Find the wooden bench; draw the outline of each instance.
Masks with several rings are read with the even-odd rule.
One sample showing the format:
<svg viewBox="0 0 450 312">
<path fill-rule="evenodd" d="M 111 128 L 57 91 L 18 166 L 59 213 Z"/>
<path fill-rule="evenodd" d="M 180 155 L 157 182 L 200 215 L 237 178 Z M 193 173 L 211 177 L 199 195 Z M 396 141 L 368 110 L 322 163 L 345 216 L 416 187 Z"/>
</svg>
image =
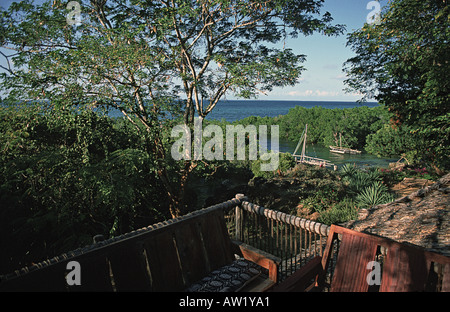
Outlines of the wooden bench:
<svg viewBox="0 0 450 312">
<path fill-rule="evenodd" d="M 227 202 L 194 212 L 182 217 L 157 224 L 122 236 L 118 238 L 97 243 L 89 247 L 71 252 L 2 277 L 0 284 L 0 291 L 183 291 L 189 288 L 192 284 L 202 282 L 203 278 L 210 276 L 214 272 L 219 272 L 222 267 L 242 264 L 242 262 L 236 264 L 236 254 L 257 264 L 260 272 L 267 270 L 266 274 L 256 274 L 253 265 L 252 278 L 242 283 L 241 287 L 232 288 L 233 290 L 262 291 L 270 288 L 276 283 L 279 260 L 241 243 L 233 242 L 229 237 L 224 218 L 224 209 L 234 208 L 241 202 L 238 198 Z M 71 261 L 77 261 L 80 265 L 81 285 L 68 286 L 66 276 L 69 271 L 66 266 Z"/>
<path fill-rule="evenodd" d="M 330 291 L 341 292 L 365 292 L 369 291 L 394 292 L 441 291 L 450 291 L 450 258 L 436 253 L 426 251 L 420 247 L 399 243 L 389 239 L 362 233 L 334 225 L 332 224 L 325 249 L 322 257 L 316 257 L 277 286 L 273 290 L 278 292 L 314 290 L 322 291 L 326 286 L 330 286 Z M 327 283 L 326 278 L 331 266 L 330 261 L 336 261 L 331 277 Z M 332 251 L 337 249 L 337 257 Z M 335 245 L 339 240 L 338 249 Z"/>
</svg>

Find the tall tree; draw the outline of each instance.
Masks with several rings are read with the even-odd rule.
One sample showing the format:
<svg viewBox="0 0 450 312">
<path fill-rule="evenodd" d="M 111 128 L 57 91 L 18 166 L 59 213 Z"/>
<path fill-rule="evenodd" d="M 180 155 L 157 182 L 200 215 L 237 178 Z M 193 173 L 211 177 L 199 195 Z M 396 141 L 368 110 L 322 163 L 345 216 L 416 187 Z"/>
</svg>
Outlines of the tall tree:
<svg viewBox="0 0 450 312">
<path fill-rule="evenodd" d="M 393 126 L 405 125 L 410 129 L 409 134 L 418 142 L 426 142 L 426 146 L 420 143 L 414 147 L 422 160 L 430 161 L 438 169 L 445 170 L 450 168 L 449 154 L 450 154 L 450 53 L 449 45 L 450 24 L 448 0 L 392 0 L 383 11 L 380 24 L 368 24 L 348 36 L 348 45 L 356 52 L 356 56 L 346 61 L 345 68 L 349 78 L 346 82 L 350 89 L 362 92 L 369 98 L 374 97 L 381 103 L 386 105 L 392 113 Z"/>
<path fill-rule="evenodd" d="M 269 91 L 275 86 L 295 85 L 303 69 L 301 65 L 306 56 L 280 46 L 284 39 L 302 34 L 308 35 L 318 31 L 326 35 L 338 35 L 344 27 L 331 25 L 331 15 L 327 12 L 322 15 L 320 10 L 324 0 L 261 0 L 249 1 L 227 0 L 101 0 L 79 1 L 80 15 L 77 7 L 60 0 L 46 1 L 41 5 L 25 0 L 1 11 L 0 38 L 2 53 L 6 61 L 1 78 L 1 87 L 12 101 L 49 100 L 47 104 L 55 108 L 80 107 L 117 108 L 147 138 L 148 150 L 154 157 L 156 172 L 165 186 L 172 205 L 171 215 L 176 216 L 180 213 L 187 178 L 196 165 L 195 161 L 186 161 L 180 168 L 179 174 L 174 177 L 169 174 L 162 130 L 169 121 L 165 114 L 179 112 L 185 125 L 192 126 L 195 114 L 204 119 L 228 91 L 245 98 Z M 72 17 L 81 19 L 80 23 L 73 23 Z"/>
</svg>

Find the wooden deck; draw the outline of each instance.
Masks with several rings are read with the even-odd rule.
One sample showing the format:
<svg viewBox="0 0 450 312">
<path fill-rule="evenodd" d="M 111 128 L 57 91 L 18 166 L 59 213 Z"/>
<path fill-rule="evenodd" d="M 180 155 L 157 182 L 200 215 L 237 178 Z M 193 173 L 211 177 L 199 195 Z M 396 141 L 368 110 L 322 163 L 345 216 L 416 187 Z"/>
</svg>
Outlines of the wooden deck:
<svg viewBox="0 0 450 312">
<path fill-rule="evenodd" d="M 302 291 L 315 279 L 312 285 L 316 290 L 331 291 L 450 291 L 450 258 L 418 247 L 397 242 L 390 239 L 355 231 L 334 225 L 330 226 L 252 204 L 240 193 L 234 199 L 193 212 L 179 218 L 166 221 L 82 248 L 0 277 L 0 291 L 187 291 L 191 291 L 202 280 L 217 291 Z M 77 261 L 82 269 L 82 279 L 79 285 L 68 285 L 68 265 L 70 261 Z M 244 281 L 235 288 L 220 283 L 243 279 L 241 272 L 243 258 L 265 270 L 255 272 L 250 268 Z M 381 270 L 368 266 L 370 262 L 378 263 Z M 238 274 L 236 280 L 229 277 L 234 273 Z M 375 273 L 375 279 L 366 279 Z M 232 217 L 225 220 L 225 214 Z M 212 275 L 218 279 L 209 279 Z"/>
<path fill-rule="evenodd" d="M 264 291 L 276 284 L 279 259 L 241 242 L 231 241 L 224 219 L 224 212 L 241 204 L 241 200 L 237 197 L 229 201 L 193 212 L 178 218 L 169 220 L 73 251 L 35 265 L 21 269 L 6 275 L 0 275 L 0 291 L 48 291 L 52 292 L 67 291 L 114 291 L 121 292 L 136 291 L 171 292 L 196 291 L 203 288 L 209 291 L 241 291 L 243 286 L 246 291 Z M 69 263 L 77 263 L 80 269 L 81 281 L 73 284 L 66 278 Z"/>
<path fill-rule="evenodd" d="M 326 247 L 323 256 L 316 257 L 298 270 L 284 281 L 274 288 L 274 291 L 283 291 L 322 290 L 330 285 L 330 291 L 345 292 L 414 292 L 435 291 L 450 292 L 450 258 L 443 255 L 427 251 L 420 247 L 401 243 L 385 238 L 355 231 L 332 224 L 329 234 Z M 332 258 L 335 265 L 329 285 L 325 278 Z M 337 257 L 333 252 L 337 250 Z"/>
</svg>

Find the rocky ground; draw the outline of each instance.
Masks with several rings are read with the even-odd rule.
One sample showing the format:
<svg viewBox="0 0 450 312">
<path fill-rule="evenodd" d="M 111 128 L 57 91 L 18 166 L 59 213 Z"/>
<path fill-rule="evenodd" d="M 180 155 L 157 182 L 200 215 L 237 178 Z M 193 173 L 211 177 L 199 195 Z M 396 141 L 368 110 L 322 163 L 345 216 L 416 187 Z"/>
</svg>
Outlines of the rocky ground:
<svg viewBox="0 0 450 312">
<path fill-rule="evenodd" d="M 424 247 L 426 249 L 450 256 L 450 174 L 447 174 L 436 182 L 430 185 L 423 187 L 423 181 L 406 180 L 402 190 L 402 185 L 397 186 L 398 190 L 404 194 L 409 193 L 390 203 L 382 205 L 376 206 L 370 209 L 360 211 L 358 220 L 347 222 L 344 226 L 358 231 L 370 233 L 393 239 L 400 242 L 404 242 Z M 410 187 L 414 182 L 417 187 Z"/>
<path fill-rule="evenodd" d="M 393 191 L 400 197 L 406 196 L 418 190 L 429 186 L 433 184 L 434 182 L 430 180 L 425 179 L 411 178 L 404 178 L 404 180 L 397 184 L 392 187 L 391 190 Z"/>
<path fill-rule="evenodd" d="M 340 224 L 352 229 L 375 234 L 393 239 L 400 242 L 405 242 L 421 246 L 430 250 L 450 256 L 450 173 L 435 182 L 423 179 L 406 178 L 401 182 L 390 188 L 398 194 L 398 199 L 388 204 L 381 205 L 368 209 L 359 210 L 359 219 Z M 311 213 L 297 205 L 301 196 L 307 191 L 314 191 L 314 185 L 320 184 L 320 177 L 313 177 L 309 179 L 299 179 L 295 177 L 280 177 L 273 179 L 254 178 L 247 183 L 227 180 L 222 181 L 221 185 L 215 189 L 214 195 L 206 199 L 205 206 L 228 200 L 234 197 L 238 192 L 246 195 L 250 201 L 258 205 L 311 219 L 317 219 L 317 213 Z"/>
</svg>

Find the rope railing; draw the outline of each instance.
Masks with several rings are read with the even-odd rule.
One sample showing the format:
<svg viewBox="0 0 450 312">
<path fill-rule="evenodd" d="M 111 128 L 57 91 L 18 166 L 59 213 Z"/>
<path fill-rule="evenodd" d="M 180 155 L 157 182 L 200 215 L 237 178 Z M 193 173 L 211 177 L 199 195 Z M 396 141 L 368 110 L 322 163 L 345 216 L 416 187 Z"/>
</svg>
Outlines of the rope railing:
<svg viewBox="0 0 450 312">
<path fill-rule="evenodd" d="M 142 237 L 150 236 L 157 231 L 161 231 L 170 226 L 173 227 L 180 223 L 184 222 L 196 216 L 216 210 L 220 210 L 227 211 L 234 208 L 241 203 L 241 200 L 237 198 L 236 198 L 205 208 L 191 212 L 187 214 L 174 219 L 171 219 L 150 225 L 118 236 L 103 240 L 94 242 L 94 243 L 62 254 L 54 257 L 14 271 L 3 275 L 0 274 L 0 282 L 20 277 L 36 270 L 46 269 L 45 268 L 63 263 L 64 264 L 70 260 L 101 249 L 110 248 L 108 249 L 114 248 L 114 245 L 123 245 L 135 242 L 142 239 Z"/>
<path fill-rule="evenodd" d="M 279 279 L 282 280 L 294 272 L 309 260 L 315 256 L 322 255 L 326 243 L 326 239 L 330 230 L 330 226 L 279 211 L 265 208 L 261 206 L 249 202 L 243 194 L 237 194 L 236 198 L 240 200 L 241 204 L 236 207 L 232 217 L 235 220 L 229 223 L 230 233 L 234 239 L 241 241 L 281 258 L 281 264 L 279 268 Z"/>
<path fill-rule="evenodd" d="M 35 283 L 41 289 L 66 289 L 68 286 L 61 282 L 61 272 L 66 272 L 66 265 L 68 261 L 75 260 L 83 263 L 84 277 L 89 278 L 88 271 L 97 276 L 97 266 L 102 265 L 103 270 L 104 265 L 114 268 L 118 273 L 127 272 L 127 268 L 108 263 L 118 257 L 118 261 L 124 257 L 132 262 L 141 263 L 147 255 L 140 249 L 156 240 L 159 234 L 174 230 L 187 222 L 192 222 L 198 216 L 209 214 L 217 210 L 222 210 L 225 214 L 230 236 L 235 239 L 273 255 L 282 260 L 278 268 L 278 281 L 282 280 L 294 272 L 312 258 L 322 254 L 330 228 L 326 225 L 278 211 L 265 208 L 251 203 L 243 194 L 238 194 L 235 198 L 213 206 L 192 212 L 178 218 L 161 222 L 115 237 L 111 238 L 65 253 L 61 255 L 15 271 L 11 273 L 0 276 L 0 284 L 7 288 L 6 283 L 13 280 L 21 279 L 28 283 Z M 87 286 L 98 281 L 93 278 L 92 282 L 85 279 Z M 127 250 L 133 253 L 124 255 L 119 250 Z M 43 280 L 45 285 L 41 285 Z M 109 259 L 110 254 L 113 258 Z"/>
</svg>

